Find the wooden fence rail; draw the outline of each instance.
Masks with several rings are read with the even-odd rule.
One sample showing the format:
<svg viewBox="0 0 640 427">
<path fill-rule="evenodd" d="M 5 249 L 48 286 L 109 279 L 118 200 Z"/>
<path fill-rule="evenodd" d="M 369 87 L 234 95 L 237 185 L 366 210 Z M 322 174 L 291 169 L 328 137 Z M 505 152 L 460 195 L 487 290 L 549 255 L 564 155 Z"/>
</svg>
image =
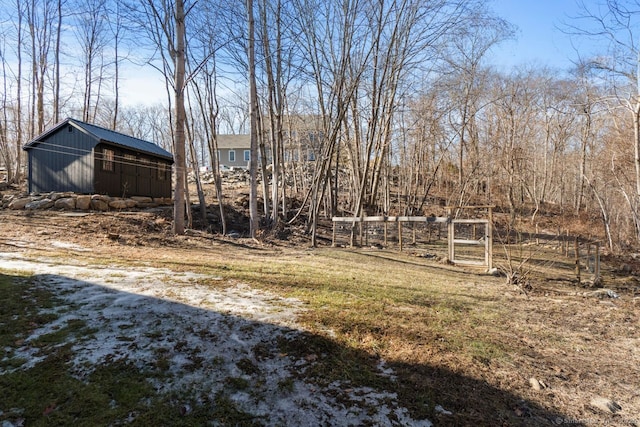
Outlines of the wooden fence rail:
<svg viewBox="0 0 640 427">
<path fill-rule="evenodd" d="M 332 246 L 336 246 L 337 223 L 350 224 L 350 245 L 354 246 L 357 232 L 360 246 L 368 244 L 370 233 L 368 228 L 370 224 L 382 224 L 383 232 L 383 240 L 385 247 L 389 242 L 389 226 L 394 224 L 397 229 L 397 243 L 401 252 L 403 248 L 403 226 L 410 223 L 413 236 L 412 244 L 416 244 L 416 225 L 447 224 L 448 260 L 455 264 L 482 266 L 488 270 L 492 269 L 492 237 L 491 212 L 488 219 L 459 219 L 453 218 L 452 208 L 447 208 L 450 215 L 446 217 L 426 216 L 376 216 L 354 217 L 332 217 L 333 227 Z M 464 259 L 456 258 L 456 245 L 462 245 L 471 246 L 484 245 L 484 257 L 480 259 Z M 472 238 L 456 238 L 456 228 L 457 224 L 473 226 L 475 235 L 475 227 L 479 225 L 483 227 L 485 231 L 480 239 Z M 429 241 L 431 238 L 431 228 L 429 228 Z"/>
</svg>

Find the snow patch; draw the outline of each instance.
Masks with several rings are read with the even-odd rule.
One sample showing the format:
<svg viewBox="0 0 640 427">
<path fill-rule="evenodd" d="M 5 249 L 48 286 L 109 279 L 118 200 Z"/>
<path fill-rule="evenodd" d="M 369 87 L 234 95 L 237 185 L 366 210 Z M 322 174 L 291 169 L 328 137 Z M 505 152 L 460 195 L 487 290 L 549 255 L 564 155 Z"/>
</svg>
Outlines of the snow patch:
<svg viewBox="0 0 640 427">
<path fill-rule="evenodd" d="M 323 425 L 432 426 L 428 420 L 413 420 L 405 408 L 399 407 L 395 393 L 335 382 L 324 388 L 302 381 L 299 376 L 316 360 L 300 360 L 281 353 L 278 340 L 295 340 L 303 329 L 295 321 L 303 306 L 300 301 L 252 288 L 244 283 L 220 289 L 203 285 L 199 280 L 212 277 L 193 273 L 175 273 L 167 269 L 151 268 L 131 269 L 70 264 L 44 258 L 28 259 L 18 253 L 0 253 L 1 269 L 28 271 L 37 275 L 37 284 L 54 292 L 63 301 L 56 320 L 35 330 L 11 356 L 28 360 L 20 369 L 30 369 L 43 359 L 30 344 L 33 340 L 69 325 L 73 321 L 82 321 L 93 333 L 69 337 L 74 356 L 70 362 L 71 373 L 81 379 L 86 379 L 97 365 L 119 361 L 133 365 L 143 372 L 162 373 L 148 376 L 158 393 L 183 392 L 197 399 L 212 399 L 219 393 L 225 393 L 241 409 L 272 425 L 318 426 Z M 227 382 L 232 378 L 239 378 L 250 384 L 250 390 L 228 391 Z M 392 379 L 393 372 L 381 361 L 379 371 Z"/>
</svg>

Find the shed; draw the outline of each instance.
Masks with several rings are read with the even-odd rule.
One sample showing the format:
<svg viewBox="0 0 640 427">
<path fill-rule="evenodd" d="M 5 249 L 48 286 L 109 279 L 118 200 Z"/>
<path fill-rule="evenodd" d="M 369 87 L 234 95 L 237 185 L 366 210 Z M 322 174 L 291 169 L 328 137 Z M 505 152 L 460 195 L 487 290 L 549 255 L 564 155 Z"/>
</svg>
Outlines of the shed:
<svg viewBox="0 0 640 427">
<path fill-rule="evenodd" d="M 138 196 L 161 197 L 170 198 L 172 193 L 171 176 L 172 154 L 153 143 L 71 118 L 67 118 L 23 146 L 28 154 L 28 178 L 29 192 L 37 193 L 55 191 L 63 192 L 67 191 L 86 194 L 102 194 L 119 197 Z"/>
</svg>

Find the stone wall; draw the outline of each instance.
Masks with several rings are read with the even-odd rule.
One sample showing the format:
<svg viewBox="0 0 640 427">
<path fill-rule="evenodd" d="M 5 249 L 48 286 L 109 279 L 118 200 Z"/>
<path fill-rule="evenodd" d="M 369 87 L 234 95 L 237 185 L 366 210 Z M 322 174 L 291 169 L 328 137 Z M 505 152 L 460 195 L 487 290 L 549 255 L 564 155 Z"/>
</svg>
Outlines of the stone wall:
<svg viewBox="0 0 640 427">
<path fill-rule="evenodd" d="M 141 209 L 173 205 L 173 200 L 169 198 L 162 198 L 140 197 L 120 198 L 101 195 L 82 195 L 68 192 L 66 193 L 52 192 L 47 194 L 33 195 L 17 194 L 19 195 L 3 195 L 0 204 L 0 208 L 6 209 L 45 210 L 43 209 L 93 211 L 102 211 L 132 209 L 136 208 Z"/>
</svg>

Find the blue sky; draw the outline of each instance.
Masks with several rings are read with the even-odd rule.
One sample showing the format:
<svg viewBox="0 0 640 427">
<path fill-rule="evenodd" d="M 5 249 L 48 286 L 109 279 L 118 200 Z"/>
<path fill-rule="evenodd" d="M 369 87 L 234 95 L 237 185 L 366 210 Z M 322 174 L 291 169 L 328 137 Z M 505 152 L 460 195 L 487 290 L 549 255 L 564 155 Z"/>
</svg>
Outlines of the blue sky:
<svg viewBox="0 0 640 427">
<path fill-rule="evenodd" d="M 564 23 L 571 23 L 571 17 L 578 15 L 579 9 L 576 0 L 491 0 L 490 6 L 496 14 L 517 26 L 516 40 L 505 42 L 493 50 L 493 54 L 487 61 L 499 70 L 507 72 L 515 67 L 528 65 L 537 66 L 547 66 L 565 71 L 572 67 L 572 60 L 577 59 L 576 46 L 584 55 L 586 47 L 590 46 L 588 41 L 574 38 L 573 43 L 571 37 L 560 30 Z M 130 95 L 124 103 L 149 102 L 165 102 L 165 94 L 161 76 L 156 72 L 150 73 L 130 73 L 123 83 L 123 93 Z M 140 93 L 155 94 L 151 98 L 141 99 L 134 94 Z M 592 6 L 596 4 L 597 0 L 584 0 L 585 4 Z"/>
<path fill-rule="evenodd" d="M 564 69 L 571 68 L 571 59 L 576 59 L 577 55 L 570 36 L 562 32 L 558 27 L 562 27 L 564 23 L 571 23 L 571 17 L 575 17 L 579 12 L 576 0 L 493 0 L 491 6 L 495 13 L 518 27 L 517 34 L 517 40 L 506 42 L 494 50 L 493 56 L 489 61 L 500 70 L 507 71 L 513 67 L 527 64 L 542 65 Z M 574 38 L 574 43 L 583 51 L 586 41 Z M 595 4 L 595 0 L 585 0 L 585 4 L 590 5 Z"/>
</svg>

